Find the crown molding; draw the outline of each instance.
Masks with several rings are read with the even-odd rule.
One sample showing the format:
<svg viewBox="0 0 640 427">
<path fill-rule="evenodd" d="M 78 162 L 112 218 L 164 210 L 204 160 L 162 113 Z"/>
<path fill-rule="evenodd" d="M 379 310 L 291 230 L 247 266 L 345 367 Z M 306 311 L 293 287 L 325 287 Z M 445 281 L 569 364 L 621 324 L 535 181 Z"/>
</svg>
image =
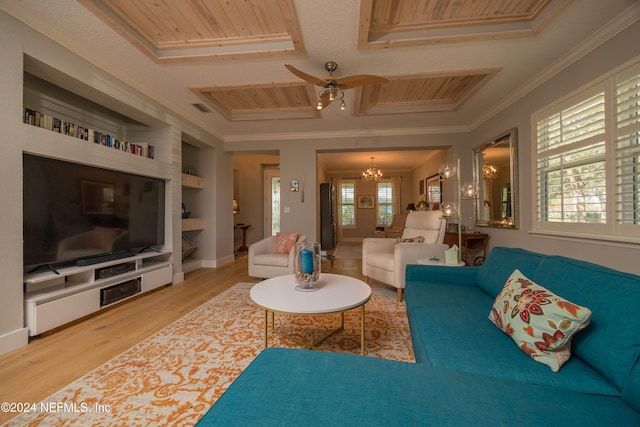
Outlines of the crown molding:
<svg viewBox="0 0 640 427">
<path fill-rule="evenodd" d="M 424 135 L 443 134 L 468 133 L 471 129 L 465 125 L 457 126 L 426 127 L 406 128 L 378 129 L 333 131 L 280 133 L 250 134 L 228 136 L 224 139 L 224 143 L 245 142 L 270 141 L 296 140 L 305 139 L 328 139 L 391 136 L 401 136 Z"/>
<path fill-rule="evenodd" d="M 486 110 L 485 114 L 479 116 L 469 125 L 470 131 L 475 129 L 502 111 L 525 96 L 551 79 L 570 66 L 639 20 L 640 20 L 640 2 L 636 2 L 610 21 L 596 32 L 587 37 L 583 42 L 568 52 L 559 59 L 547 67 L 541 72 L 524 84 L 519 89 L 492 107 Z"/>
</svg>

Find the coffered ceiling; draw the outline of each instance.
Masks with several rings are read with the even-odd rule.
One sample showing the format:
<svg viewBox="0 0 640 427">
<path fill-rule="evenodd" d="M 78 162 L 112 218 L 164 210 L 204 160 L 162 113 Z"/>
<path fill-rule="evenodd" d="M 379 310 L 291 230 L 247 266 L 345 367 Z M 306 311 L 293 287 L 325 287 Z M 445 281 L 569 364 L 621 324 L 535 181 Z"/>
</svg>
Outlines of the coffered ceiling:
<svg viewBox="0 0 640 427">
<path fill-rule="evenodd" d="M 118 0 L 79 0 L 82 4 L 156 63 L 199 61 L 207 59 L 236 59 L 304 53 L 304 46 L 293 0 L 275 0 L 231 1 L 205 0 L 179 2 L 148 0 L 125 2 Z M 364 0 L 360 3 L 358 45 L 360 49 L 383 48 L 489 38 L 509 38 L 530 36 L 561 11 L 570 1 L 537 0 L 521 1 L 488 0 L 484 1 Z M 424 113 L 438 111 L 455 111 L 502 68 L 494 67 L 480 70 L 447 70 L 434 73 L 387 74 L 390 83 L 369 85 L 356 90 L 353 115 L 364 115 Z M 313 85 L 299 81 L 283 83 L 264 82 L 235 85 L 196 86 L 190 88 L 204 103 L 230 121 L 265 120 L 322 117 L 316 109 L 317 97 Z"/>
<path fill-rule="evenodd" d="M 0 8 L 50 37 L 230 144 L 237 141 L 464 132 L 470 131 L 549 78 L 640 18 L 637 0 L 385 0 L 97 0 L 0 0 Z M 313 76 L 325 78 L 324 62 L 331 60 L 338 62 L 335 77 L 369 74 L 385 77 L 389 83 L 368 85 L 345 91 L 346 110 L 342 111 L 333 104 L 321 111 L 316 110 L 319 88 L 297 77 L 283 66 L 287 63 Z"/>
</svg>

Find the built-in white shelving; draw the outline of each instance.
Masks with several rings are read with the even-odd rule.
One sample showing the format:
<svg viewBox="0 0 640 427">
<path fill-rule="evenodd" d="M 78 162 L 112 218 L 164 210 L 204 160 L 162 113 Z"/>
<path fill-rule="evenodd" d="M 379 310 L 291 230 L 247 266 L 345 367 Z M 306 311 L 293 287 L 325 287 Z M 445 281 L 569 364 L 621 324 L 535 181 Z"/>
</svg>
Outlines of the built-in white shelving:
<svg viewBox="0 0 640 427">
<path fill-rule="evenodd" d="M 90 265 L 61 267 L 55 271 L 47 270 L 24 274 L 23 280 L 24 292 L 23 296 L 25 325 L 29 331 L 29 336 L 37 335 L 98 311 L 106 307 L 173 282 L 174 273 L 171 231 L 173 203 L 170 182 L 174 177 L 172 158 L 173 131 L 171 127 L 150 116 L 51 67 L 25 55 L 23 79 L 23 151 L 31 154 L 162 179 L 169 183 L 166 194 L 168 201 L 165 206 L 165 248 L 162 252 L 150 251 Z M 62 122 L 68 123 L 62 131 L 57 125 Z M 37 120 L 32 118 L 37 110 Z M 74 131 L 69 131 L 71 123 Z"/>
<path fill-rule="evenodd" d="M 151 251 L 120 259 L 107 261 L 85 266 L 73 266 L 57 269 L 57 273 L 50 270 L 24 274 L 24 286 L 25 320 L 30 336 L 37 335 L 98 311 L 106 307 L 172 282 L 173 271 L 171 261 L 171 252 L 159 252 Z"/>
</svg>

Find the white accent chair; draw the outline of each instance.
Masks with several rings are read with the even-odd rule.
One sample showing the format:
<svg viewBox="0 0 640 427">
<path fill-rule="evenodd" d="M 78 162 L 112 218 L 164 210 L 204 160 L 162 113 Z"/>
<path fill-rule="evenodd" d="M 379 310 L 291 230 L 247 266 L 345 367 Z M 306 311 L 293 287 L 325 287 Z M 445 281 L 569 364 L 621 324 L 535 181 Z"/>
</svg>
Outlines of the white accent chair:
<svg viewBox="0 0 640 427">
<path fill-rule="evenodd" d="M 436 256 L 444 259 L 444 251 L 449 247 L 443 243 L 445 235 L 446 221 L 439 211 L 415 211 L 408 214 L 401 238 L 408 239 L 420 236 L 424 238 L 424 243 L 404 242 L 398 243 L 396 238 L 365 238 L 363 242 L 362 263 L 362 274 L 367 277 L 367 281 L 371 278 L 393 286 L 397 288 L 398 301 L 402 301 L 405 284 L 405 272 L 407 264 L 416 264 L 418 259 L 429 258 Z"/>
<path fill-rule="evenodd" d="M 294 273 L 294 267 L 295 245 L 288 254 L 276 252 L 276 236 L 270 236 L 250 245 L 248 251 L 248 275 L 252 277 L 260 278 L 264 279 Z M 296 243 L 306 243 L 306 236 L 299 235 Z"/>
</svg>

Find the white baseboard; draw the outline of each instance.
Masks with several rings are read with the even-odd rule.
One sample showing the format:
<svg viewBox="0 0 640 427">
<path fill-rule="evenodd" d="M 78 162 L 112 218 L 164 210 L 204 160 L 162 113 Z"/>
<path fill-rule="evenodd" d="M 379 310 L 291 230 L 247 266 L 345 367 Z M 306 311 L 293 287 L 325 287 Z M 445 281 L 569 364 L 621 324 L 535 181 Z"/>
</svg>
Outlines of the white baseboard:
<svg viewBox="0 0 640 427">
<path fill-rule="evenodd" d="M 183 282 L 184 280 L 184 272 L 175 272 L 173 276 L 173 284 L 177 284 Z"/>
<path fill-rule="evenodd" d="M 208 260 L 203 261 L 203 267 L 208 268 L 215 268 L 220 267 L 224 265 L 229 264 L 235 261 L 235 257 L 233 254 L 231 255 L 214 260 Z"/>
<path fill-rule="evenodd" d="M 0 354 L 7 353 L 28 344 L 28 328 L 25 327 L 7 334 L 0 336 Z"/>
<path fill-rule="evenodd" d="M 178 279 L 178 275 L 174 275 L 174 283 L 176 283 L 184 281 L 184 274 L 191 272 L 200 268 L 216 268 L 234 262 L 235 258 L 234 254 L 229 256 L 214 260 L 208 260 L 196 259 L 190 260 L 182 264 L 182 270 Z"/>
<path fill-rule="evenodd" d="M 182 270 L 184 274 L 185 274 L 203 267 L 203 261 L 200 259 L 192 259 L 185 262 L 182 265 Z"/>
</svg>

